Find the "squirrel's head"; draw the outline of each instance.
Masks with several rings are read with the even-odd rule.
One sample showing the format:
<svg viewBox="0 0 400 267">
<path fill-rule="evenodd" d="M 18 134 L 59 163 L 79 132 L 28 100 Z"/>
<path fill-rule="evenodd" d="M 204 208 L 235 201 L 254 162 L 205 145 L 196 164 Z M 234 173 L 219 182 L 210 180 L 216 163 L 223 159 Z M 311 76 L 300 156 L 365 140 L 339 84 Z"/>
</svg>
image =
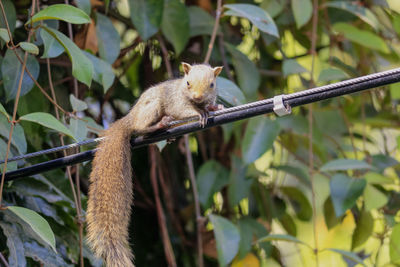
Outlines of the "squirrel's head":
<svg viewBox="0 0 400 267">
<path fill-rule="evenodd" d="M 186 87 L 185 94 L 192 100 L 197 103 L 201 103 L 205 101 L 211 94 L 215 94 L 216 86 L 216 78 L 220 73 L 222 71 L 222 67 L 217 67 L 213 68 L 206 64 L 192 65 L 183 62 L 182 65 L 185 75 L 183 81 Z"/>
</svg>

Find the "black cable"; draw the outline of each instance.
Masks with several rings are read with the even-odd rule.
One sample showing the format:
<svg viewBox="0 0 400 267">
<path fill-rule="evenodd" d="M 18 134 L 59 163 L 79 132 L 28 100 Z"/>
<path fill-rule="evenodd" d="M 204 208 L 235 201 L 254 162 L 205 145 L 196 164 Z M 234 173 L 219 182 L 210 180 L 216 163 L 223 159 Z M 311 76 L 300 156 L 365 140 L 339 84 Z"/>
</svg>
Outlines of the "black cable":
<svg viewBox="0 0 400 267">
<path fill-rule="evenodd" d="M 361 77 L 355 79 L 317 88 L 307 90 L 283 96 L 285 106 L 294 107 L 356 92 L 398 82 L 400 81 L 400 71 L 399 69 L 391 71 Z M 178 126 L 155 133 L 150 136 L 140 136 L 132 139 L 131 142 L 133 149 L 157 142 L 163 140 L 174 138 L 185 134 L 231 122 L 273 112 L 274 105 L 272 98 L 258 102 L 266 104 L 254 105 L 248 108 L 234 110 L 228 113 L 218 114 L 209 118 L 205 127 L 201 128 L 198 122 L 193 122 Z M 20 177 L 37 174 L 49 170 L 87 161 L 93 158 L 96 149 L 88 151 L 45 162 L 5 173 L 5 180 L 10 181 Z"/>
</svg>

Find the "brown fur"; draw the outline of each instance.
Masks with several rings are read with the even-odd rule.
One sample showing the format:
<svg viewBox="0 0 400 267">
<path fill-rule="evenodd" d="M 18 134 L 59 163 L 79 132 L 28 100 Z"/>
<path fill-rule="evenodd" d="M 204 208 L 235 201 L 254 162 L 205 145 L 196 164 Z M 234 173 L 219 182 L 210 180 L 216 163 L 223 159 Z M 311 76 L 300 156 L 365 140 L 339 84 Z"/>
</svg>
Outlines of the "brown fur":
<svg viewBox="0 0 400 267">
<path fill-rule="evenodd" d="M 130 162 L 131 157 L 130 138 L 132 134 L 145 134 L 164 127 L 164 118 L 181 119 L 198 115 L 201 120 L 205 117 L 209 109 L 215 108 L 216 94 L 216 86 L 215 82 L 216 76 L 221 72 L 222 67 L 211 68 L 207 65 L 191 65 L 182 63 L 185 74 L 184 78 L 166 81 L 150 88 L 144 92 L 128 114 L 113 124 L 104 134 L 105 138 L 99 145 L 92 164 L 92 171 L 90 175 L 90 183 L 87 214 L 87 239 L 96 256 L 101 257 L 105 260 L 107 267 L 133 267 L 133 255 L 129 246 L 129 236 L 128 229 L 131 212 L 132 196 L 132 170 Z"/>
</svg>

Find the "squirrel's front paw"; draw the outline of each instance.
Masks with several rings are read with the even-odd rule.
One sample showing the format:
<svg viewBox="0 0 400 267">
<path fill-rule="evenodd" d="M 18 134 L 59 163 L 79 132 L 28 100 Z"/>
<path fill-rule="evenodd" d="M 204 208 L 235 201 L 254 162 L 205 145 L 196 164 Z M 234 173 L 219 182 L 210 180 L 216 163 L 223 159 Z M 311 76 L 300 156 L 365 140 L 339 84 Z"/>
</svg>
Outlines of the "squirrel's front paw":
<svg viewBox="0 0 400 267">
<path fill-rule="evenodd" d="M 202 129 L 203 128 L 204 128 L 207 123 L 208 119 L 208 112 L 201 112 L 203 113 L 199 114 L 199 123 Z"/>
</svg>

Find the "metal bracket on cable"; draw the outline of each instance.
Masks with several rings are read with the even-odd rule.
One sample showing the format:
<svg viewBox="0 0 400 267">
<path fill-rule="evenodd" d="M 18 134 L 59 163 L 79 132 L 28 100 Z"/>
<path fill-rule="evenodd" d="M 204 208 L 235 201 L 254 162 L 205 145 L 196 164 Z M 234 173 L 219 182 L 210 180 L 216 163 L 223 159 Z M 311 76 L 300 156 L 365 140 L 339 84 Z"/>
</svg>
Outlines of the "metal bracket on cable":
<svg viewBox="0 0 400 267">
<path fill-rule="evenodd" d="M 287 105 L 285 106 L 284 102 L 283 104 L 283 99 L 284 95 L 278 95 L 273 98 L 273 106 L 274 104 L 273 110 L 275 113 L 277 115 L 281 117 L 286 115 L 291 114 L 291 106 Z"/>
</svg>

